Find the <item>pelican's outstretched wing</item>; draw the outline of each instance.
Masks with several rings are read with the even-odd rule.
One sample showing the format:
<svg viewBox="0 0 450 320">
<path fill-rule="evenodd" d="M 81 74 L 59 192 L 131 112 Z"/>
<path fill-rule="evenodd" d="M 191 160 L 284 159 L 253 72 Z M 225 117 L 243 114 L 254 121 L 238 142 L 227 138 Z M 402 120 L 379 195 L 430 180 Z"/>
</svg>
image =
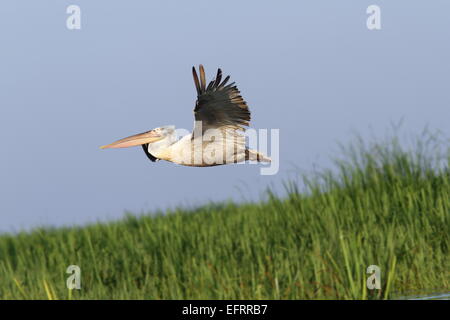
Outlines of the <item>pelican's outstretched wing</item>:
<svg viewBox="0 0 450 320">
<path fill-rule="evenodd" d="M 230 76 L 227 76 L 221 83 L 222 77 L 222 70 L 218 69 L 216 77 L 206 87 L 206 81 L 204 69 L 202 65 L 199 66 L 200 79 L 198 77 L 194 66 L 192 70 L 197 93 L 197 99 L 194 111 L 196 124 L 193 131 L 200 130 L 198 122 L 201 121 L 201 135 L 208 129 L 231 130 L 245 130 L 245 126 L 249 126 L 250 116 L 250 112 L 246 103 L 242 97 L 234 82 L 227 84 Z"/>
</svg>

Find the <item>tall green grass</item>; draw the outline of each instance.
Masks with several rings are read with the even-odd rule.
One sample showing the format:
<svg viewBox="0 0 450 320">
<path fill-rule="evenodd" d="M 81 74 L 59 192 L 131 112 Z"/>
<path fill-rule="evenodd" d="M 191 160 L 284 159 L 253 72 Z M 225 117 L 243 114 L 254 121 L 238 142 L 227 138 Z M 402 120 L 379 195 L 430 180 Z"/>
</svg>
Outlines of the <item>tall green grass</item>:
<svg viewBox="0 0 450 320">
<path fill-rule="evenodd" d="M 129 215 L 121 221 L 73 228 L 40 229 L 27 233 L 0 236 L 0 297 L 4 299 L 300 299 L 377 299 L 390 298 L 405 294 L 449 291 L 449 269 L 450 159 L 446 142 L 440 145 L 442 152 L 423 139 L 410 151 L 404 150 L 395 139 L 384 143 L 364 144 L 362 140 L 344 150 L 344 158 L 336 162 L 336 170 L 323 170 L 303 177 L 299 183 L 286 183 L 287 194 L 278 196 L 269 191 L 267 201 L 237 205 L 231 202 L 206 205 L 194 210 L 179 209 L 162 214 L 137 217 Z M 67 290 L 65 269 L 70 265 L 78 265 L 81 269 L 81 290 Z M 369 290 L 366 286 L 368 265 L 378 265 L 381 270 L 381 290 Z"/>
</svg>

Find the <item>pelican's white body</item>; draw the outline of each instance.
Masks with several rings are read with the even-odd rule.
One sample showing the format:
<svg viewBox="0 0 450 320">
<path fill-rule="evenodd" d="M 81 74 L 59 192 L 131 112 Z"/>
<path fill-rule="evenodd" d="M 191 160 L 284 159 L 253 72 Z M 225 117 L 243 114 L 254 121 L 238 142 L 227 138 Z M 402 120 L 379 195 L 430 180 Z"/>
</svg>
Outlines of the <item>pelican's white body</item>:
<svg viewBox="0 0 450 320">
<path fill-rule="evenodd" d="M 148 145 L 148 152 L 158 159 L 164 160 L 187 166 L 213 166 L 232 163 L 236 163 L 248 160 L 270 161 L 271 160 L 255 151 L 246 149 L 245 144 L 245 138 L 230 131 L 229 133 L 219 130 L 209 130 L 205 133 L 201 135 L 195 135 L 191 133 L 178 139 L 173 125 L 155 129 L 159 130 L 165 137 L 161 140 Z"/>
</svg>

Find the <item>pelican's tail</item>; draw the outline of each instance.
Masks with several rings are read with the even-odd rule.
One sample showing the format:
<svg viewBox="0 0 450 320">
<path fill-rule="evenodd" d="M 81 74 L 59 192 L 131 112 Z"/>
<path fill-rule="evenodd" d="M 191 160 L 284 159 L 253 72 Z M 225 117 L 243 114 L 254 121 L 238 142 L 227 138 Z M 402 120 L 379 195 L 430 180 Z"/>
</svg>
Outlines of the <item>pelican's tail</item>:
<svg viewBox="0 0 450 320">
<path fill-rule="evenodd" d="M 255 150 L 250 149 L 246 149 L 245 152 L 245 160 L 255 161 L 262 162 L 271 162 L 271 158 Z"/>
</svg>

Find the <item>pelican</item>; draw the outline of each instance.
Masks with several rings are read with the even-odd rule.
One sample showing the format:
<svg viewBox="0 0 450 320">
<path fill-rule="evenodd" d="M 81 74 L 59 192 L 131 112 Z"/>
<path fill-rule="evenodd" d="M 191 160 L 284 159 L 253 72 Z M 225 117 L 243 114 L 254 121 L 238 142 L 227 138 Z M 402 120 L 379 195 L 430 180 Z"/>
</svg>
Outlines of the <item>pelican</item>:
<svg viewBox="0 0 450 320">
<path fill-rule="evenodd" d="M 242 162 L 247 160 L 261 162 L 268 162 L 272 160 L 264 154 L 246 147 L 244 133 L 250 122 L 250 112 L 247 106 L 234 82 L 227 84 L 230 78 L 228 75 L 222 82 L 222 70 L 218 69 L 216 77 L 206 85 L 204 66 L 199 65 L 199 78 L 194 66 L 192 69 L 193 77 L 197 93 L 197 98 L 194 110 L 195 120 L 193 132 L 179 138 L 174 126 L 165 126 L 153 129 L 149 131 L 124 138 L 107 145 L 100 147 L 101 149 L 112 148 L 125 148 L 141 145 L 146 155 L 151 161 L 164 160 L 182 165 L 189 166 L 205 167 Z"/>
</svg>

